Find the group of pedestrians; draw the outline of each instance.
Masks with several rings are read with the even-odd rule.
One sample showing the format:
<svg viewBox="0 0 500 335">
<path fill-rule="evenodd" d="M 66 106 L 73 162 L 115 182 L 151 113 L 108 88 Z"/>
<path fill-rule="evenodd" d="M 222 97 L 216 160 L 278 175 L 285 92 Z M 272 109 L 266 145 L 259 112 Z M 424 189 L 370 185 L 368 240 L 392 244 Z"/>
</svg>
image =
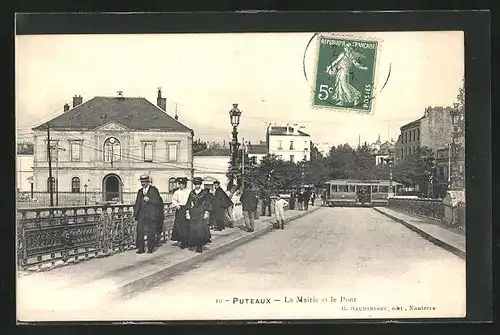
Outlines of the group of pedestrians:
<svg viewBox="0 0 500 335">
<path fill-rule="evenodd" d="M 271 209 L 273 205 L 276 217 L 275 227 L 284 229 L 285 214 L 284 210 L 289 203 L 278 194 L 276 201 L 272 205 L 271 193 L 264 189 L 260 191 L 256 188 L 249 184 L 244 184 L 242 192 L 236 190 L 232 198 L 221 188 L 219 180 L 214 182 L 215 189 L 213 193 L 208 189 L 202 189 L 203 178 L 196 177 L 192 179 L 193 191 L 187 188 L 188 178 L 177 178 L 178 189 L 174 193 L 172 199 L 172 205 L 175 210 L 174 221 L 171 236 L 172 240 L 178 242 L 181 249 L 192 248 L 200 254 L 203 250 L 203 246 L 211 242 L 211 228 L 215 231 L 221 231 L 225 229 L 234 227 L 234 206 L 236 201 L 241 202 L 241 209 L 246 231 L 251 232 L 255 231 L 255 221 L 260 215 L 267 216 L 273 215 Z M 140 176 L 141 187 L 138 191 L 134 209 L 134 217 L 137 221 L 137 228 L 136 245 L 138 254 L 146 253 L 146 243 L 143 237 L 147 236 L 147 253 L 153 253 L 160 245 L 160 239 L 163 232 L 164 220 L 164 203 L 157 188 L 150 183 L 149 174 Z M 258 201 L 262 201 L 261 213 L 258 212 Z M 293 203 L 291 199 L 290 208 L 293 209 Z"/>
<path fill-rule="evenodd" d="M 291 191 L 290 200 L 290 209 L 294 210 L 296 206 L 298 210 L 308 210 L 309 204 L 311 201 L 314 205 L 315 198 L 316 196 L 314 192 L 309 189 L 303 188 L 302 188 L 298 190 L 293 190 Z"/>
</svg>

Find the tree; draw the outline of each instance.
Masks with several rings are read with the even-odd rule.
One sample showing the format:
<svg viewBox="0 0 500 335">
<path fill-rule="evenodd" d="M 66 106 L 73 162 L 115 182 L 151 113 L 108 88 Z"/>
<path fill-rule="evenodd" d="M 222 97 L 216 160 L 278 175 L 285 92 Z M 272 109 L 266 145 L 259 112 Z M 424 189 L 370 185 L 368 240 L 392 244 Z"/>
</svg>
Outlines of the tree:
<svg viewBox="0 0 500 335">
<path fill-rule="evenodd" d="M 33 143 L 24 141 L 22 142 L 17 143 L 17 154 L 33 155 L 34 153 L 34 147 Z"/>
<path fill-rule="evenodd" d="M 202 151 L 207 149 L 208 147 L 207 143 L 202 141 L 199 139 L 195 140 L 197 141 L 193 141 L 192 146 L 192 152 L 195 153 Z"/>
<path fill-rule="evenodd" d="M 354 149 L 347 144 L 343 144 L 336 147 L 332 146 L 328 154 L 327 163 L 330 170 L 330 175 L 329 173 L 331 179 L 347 179 L 351 177 L 351 172 L 354 168 L 355 154 L 356 156 Z"/>
<path fill-rule="evenodd" d="M 434 174 L 434 154 L 432 150 L 426 147 L 422 147 L 413 155 L 406 158 L 397 164 L 394 165 L 393 172 L 394 179 L 400 182 L 406 186 L 418 187 L 422 196 L 427 196 L 429 184 L 429 173 Z"/>
</svg>

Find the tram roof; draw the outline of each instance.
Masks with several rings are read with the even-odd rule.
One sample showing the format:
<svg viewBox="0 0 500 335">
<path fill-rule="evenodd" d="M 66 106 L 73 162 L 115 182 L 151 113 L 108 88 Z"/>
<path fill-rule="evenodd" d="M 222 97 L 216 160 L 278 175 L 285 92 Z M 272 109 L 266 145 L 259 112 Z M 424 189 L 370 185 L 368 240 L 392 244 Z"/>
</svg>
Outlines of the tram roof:
<svg viewBox="0 0 500 335">
<path fill-rule="evenodd" d="M 390 186 L 391 182 L 388 180 L 364 180 L 344 179 L 338 179 L 334 180 L 327 181 L 326 184 L 339 185 L 371 185 Z M 402 185 L 402 184 L 395 181 L 392 181 L 392 186 L 398 185 Z"/>
</svg>

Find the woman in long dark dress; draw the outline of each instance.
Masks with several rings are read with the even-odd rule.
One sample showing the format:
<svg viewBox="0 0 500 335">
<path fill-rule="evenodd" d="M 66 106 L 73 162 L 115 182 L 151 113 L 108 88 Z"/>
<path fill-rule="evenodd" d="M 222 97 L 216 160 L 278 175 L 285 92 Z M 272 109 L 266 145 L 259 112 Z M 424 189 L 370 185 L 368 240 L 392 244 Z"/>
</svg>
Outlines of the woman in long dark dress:
<svg viewBox="0 0 500 335">
<path fill-rule="evenodd" d="M 204 245 L 210 242 L 210 233 L 207 224 L 212 210 L 209 195 L 206 191 L 201 188 L 202 179 L 196 176 L 193 180 L 194 189 L 190 192 L 187 203 L 186 217 L 189 221 L 189 228 L 188 245 L 191 247 L 196 247 L 196 252 L 201 253 Z"/>
<path fill-rule="evenodd" d="M 177 181 L 179 188 L 174 193 L 172 200 L 172 204 L 176 210 L 175 213 L 175 219 L 172 231 L 171 240 L 177 241 L 181 243 L 180 247 L 183 249 L 187 247 L 188 237 L 188 222 L 186 218 L 186 208 L 187 201 L 189 197 L 190 191 L 186 188 L 187 182 L 187 178 L 178 178 Z"/>
</svg>

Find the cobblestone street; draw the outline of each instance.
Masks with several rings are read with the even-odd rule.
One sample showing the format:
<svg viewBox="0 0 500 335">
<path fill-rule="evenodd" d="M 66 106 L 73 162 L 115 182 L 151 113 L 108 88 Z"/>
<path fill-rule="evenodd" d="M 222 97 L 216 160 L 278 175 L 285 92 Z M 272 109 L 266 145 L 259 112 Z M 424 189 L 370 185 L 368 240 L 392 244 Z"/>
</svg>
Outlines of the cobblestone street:
<svg viewBox="0 0 500 335">
<path fill-rule="evenodd" d="M 162 284 L 127 300 L 116 302 L 106 308 L 106 319 L 250 319 L 297 318 L 355 318 L 376 317 L 389 318 L 438 316 L 442 317 L 461 316 L 465 310 L 465 261 L 429 242 L 412 231 L 369 208 L 324 208 L 305 217 L 292 222 L 282 231 L 273 231 L 230 252 L 208 261 L 185 273 L 181 274 Z M 297 303 L 297 296 L 309 297 L 313 300 L 319 298 L 316 303 Z M 386 308 L 390 311 L 367 311 L 369 306 L 375 306 L 379 309 Z M 258 299 L 240 304 L 240 299 Z"/>
</svg>

